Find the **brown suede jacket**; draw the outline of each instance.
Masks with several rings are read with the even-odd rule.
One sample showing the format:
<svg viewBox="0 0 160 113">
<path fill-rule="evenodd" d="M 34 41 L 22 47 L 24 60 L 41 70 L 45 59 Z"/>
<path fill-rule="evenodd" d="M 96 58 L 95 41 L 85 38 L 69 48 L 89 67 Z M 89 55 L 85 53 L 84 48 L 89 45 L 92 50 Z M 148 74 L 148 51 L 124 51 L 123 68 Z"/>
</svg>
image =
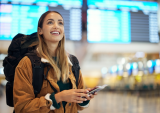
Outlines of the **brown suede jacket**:
<svg viewBox="0 0 160 113">
<path fill-rule="evenodd" d="M 61 101 L 60 103 L 61 107 L 58 109 L 51 109 L 52 103 L 53 102 L 49 99 L 48 99 L 47 95 L 52 93 L 53 92 L 54 92 L 47 81 L 48 80 L 43 80 L 43 84 L 40 92 L 37 96 L 35 99 L 35 97 L 33 88 L 32 83 L 32 67 L 30 59 L 26 56 L 19 62 L 19 63 L 17 67 L 16 66 L 15 74 L 13 92 L 13 96 L 15 113 L 64 113 L 64 109 Z M 65 113 L 77 113 L 78 110 L 81 110 L 85 108 L 87 106 L 80 106 L 79 104 L 75 103 L 67 103 L 65 107 Z M 57 84 L 57 80 L 55 76 L 53 75 L 54 71 L 53 68 L 51 68 L 48 73 L 48 74 L 47 78 L 55 89 L 59 92 L 60 90 L 58 85 Z M 72 64 L 68 58 L 70 66 L 69 65 L 69 69 L 70 73 L 69 78 L 72 84 L 72 89 L 77 89 L 76 84 L 76 80 L 72 72 Z M 84 87 L 83 79 L 82 76 L 81 72 L 80 72 L 78 84 L 78 89 L 83 89 Z M 47 60 L 42 58 L 41 59 L 42 62 L 47 62 Z M 46 73 L 47 69 L 47 68 L 48 67 L 44 68 L 44 73 Z"/>
</svg>

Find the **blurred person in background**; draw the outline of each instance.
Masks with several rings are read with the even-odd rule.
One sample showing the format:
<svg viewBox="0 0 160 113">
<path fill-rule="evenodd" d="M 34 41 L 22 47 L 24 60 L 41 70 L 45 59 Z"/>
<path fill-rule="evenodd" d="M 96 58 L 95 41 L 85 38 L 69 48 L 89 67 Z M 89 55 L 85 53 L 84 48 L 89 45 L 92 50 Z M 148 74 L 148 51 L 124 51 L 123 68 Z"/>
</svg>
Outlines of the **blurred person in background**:
<svg viewBox="0 0 160 113">
<path fill-rule="evenodd" d="M 39 44 L 36 50 L 37 56 L 41 57 L 41 62 L 50 64 L 44 68 L 44 73 L 48 72 L 47 77 L 48 81 L 43 79 L 43 84 L 40 93 L 35 97 L 33 88 L 32 83 L 32 75 L 33 77 L 32 69 L 32 65 L 30 59 L 26 56 L 21 60 L 16 68 L 15 73 L 13 92 L 13 96 L 15 113 L 65 113 L 77 113 L 78 111 L 83 109 L 89 105 L 89 101 L 97 94 L 91 95 L 86 94 L 91 90 L 89 88 L 85 89 L 82 76 L 81 71 L 79 72 L 78 87 L 76 87 L 75 77 L 72 71 L 72 63 L 69 58 L 69 54 L 65 50 L 64 46 L 65 42 L 64 23 L 63 19 L 60 13 L 53 11 L 46 11 L 40 18 L 38 24 L 38 30 L 37 35 L 38 33 Z M 52 88 L 53 87 L 57 90 L 56 94 Z"/>
</svg>

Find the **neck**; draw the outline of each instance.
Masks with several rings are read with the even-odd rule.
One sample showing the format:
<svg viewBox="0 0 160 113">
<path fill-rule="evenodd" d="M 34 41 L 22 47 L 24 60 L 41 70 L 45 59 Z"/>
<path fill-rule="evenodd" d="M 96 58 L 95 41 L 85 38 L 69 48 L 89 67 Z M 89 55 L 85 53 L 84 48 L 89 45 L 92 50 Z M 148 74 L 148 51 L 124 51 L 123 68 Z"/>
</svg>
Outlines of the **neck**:
<svg viewBox="0 0 160 113">
<path fill-rule="evenodd" d="M 54 42 L 56 43 L 50 42 L 46 42 L 48 47 L 49 54 L 53 57 L 57 56 L 56 55 L 56 52 L 58 45 L 59 42 Z"/>
</svg>

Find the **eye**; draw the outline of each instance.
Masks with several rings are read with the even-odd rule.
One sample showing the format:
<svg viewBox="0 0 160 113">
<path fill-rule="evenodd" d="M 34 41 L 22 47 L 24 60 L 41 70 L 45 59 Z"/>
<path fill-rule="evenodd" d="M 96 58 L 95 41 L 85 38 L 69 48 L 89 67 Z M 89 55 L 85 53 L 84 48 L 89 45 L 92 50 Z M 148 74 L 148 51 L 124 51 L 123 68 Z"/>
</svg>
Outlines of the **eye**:
<svg viewBox="0 0 160 113">
<path fill-rule="evenodd" d="M 54 22 L 50 21 L 49 20 L 48 24 L 52 24 Z"/>
<path fill-rule="evenodd" d="M 60 25 L 63 25 L 63 22 L 59 22 Z"/>
</svg>

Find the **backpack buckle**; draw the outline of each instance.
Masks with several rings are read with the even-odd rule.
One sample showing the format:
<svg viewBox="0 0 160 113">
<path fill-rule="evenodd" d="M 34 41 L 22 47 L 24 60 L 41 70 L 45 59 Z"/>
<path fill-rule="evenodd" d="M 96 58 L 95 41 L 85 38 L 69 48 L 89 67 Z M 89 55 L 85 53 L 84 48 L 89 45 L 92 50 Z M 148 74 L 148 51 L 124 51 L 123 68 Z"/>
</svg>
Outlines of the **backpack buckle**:
<svg viewBox="0 0 160 113">
<path fill-rule="evenodd" d="M 41 62 L 38 61 L 40 60 L 34 60 L 33 67 L 36 68 L 41 68 Z"/>
</svg>

